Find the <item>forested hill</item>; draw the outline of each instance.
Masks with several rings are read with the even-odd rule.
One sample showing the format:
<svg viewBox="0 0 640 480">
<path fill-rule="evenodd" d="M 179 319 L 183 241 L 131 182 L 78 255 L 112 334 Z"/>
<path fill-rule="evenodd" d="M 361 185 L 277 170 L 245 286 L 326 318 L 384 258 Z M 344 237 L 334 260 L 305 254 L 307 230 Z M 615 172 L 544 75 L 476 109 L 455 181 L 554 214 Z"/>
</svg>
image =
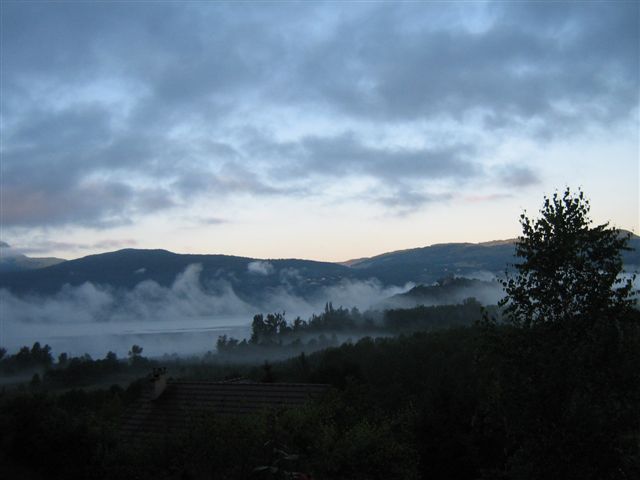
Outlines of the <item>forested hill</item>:
<svg viewBox="0 0 640 480">
<path fill-rule="evenodd" d="M 482 272 L 498 273 L 504 271 L 508 264 L 513 262 L 514 248 L 513 243 L 493 242 L 489 244 L 458 243 L 438 244 L 431 246 L 387 253 L 366 259 L 360 259 L 350 263 L 351 268 L 364 272 L 371 276 L 382 278 L 391 283 L 401 283 L 405 278 L 418 283 L 431 283 L 442 277 L 453 274 L 461 276 L 465 276 Z"/>
<path fill-rule="evenodd" d="M 163 286 L 170 286 L 189 265 L 201 265 L 200 280 L 205 288 L 218 280 L 229 282 L 237 292 L 251 294 L 277 287 L 288 282 L 297 294 L 324 285 L 331 285 L 350 275 L 350 268 L 337 264 L 304 260 L 259 260 L 237 256 L 178 254 L 163 250 L 125 249 L 108 253 L 93 255 L 37 270 L 0 274 L 0 288 L 7 288 L 15 293 L 55 293 L 65 284 L 78 285 L 88 282 L 120 288 L 131 288 L 145 280 L 152 280 Z"/>
<path fill-rule="evenodd" d="M 514 245 L 515 239 L 476 243 L 448 243 L 381 254 L 373 257 L 347 261 L 344 264 L 390 283 L 400 284 L 408 278 L 417 283 L 432 283 L 439 279 L 450 275 L 465 276 L 476 276 L 481 273 L 486 272 L 495 274 L 504 272 L 505 268 L 516 262 Z M 633 250 L 623 252 L 624 263 L 632 270 L 640 268 L 640 237 L 632 234 L 629 245 Z M 621 231 L 625 234 L 631 232 Z"/>
<path fill-rule="evenodd" d="M 268 295 L 282 288 L 295 295 L 310 296 L 322 288 L 338 284 L 342 281 L 376 280 L 383 286 L 395 285 L 402 286 L 409 282 L 428 285 L 451 275 L 482 278 L 501 273 L 515 261 L 512 241 L 498 241 L 477 244 L 465 243 L 442 244 L 390 253 L 344 263 L 333 263 L 294 259 L 261 260 L 252 258 L 223 255 L 176 254 L 165 250 L 126 249 L 108 253 L 93 255 L 34 270 L 24 271 L 0 272 L 0 286 L 18 294 L 32 293 L 47 294 L 59 291 L 65 284 L 80 285 L 86 282 L 128 289 L 145 280 L 152 280 L 164 286 L 170 286 L 189 265 L 198 264 L 202 267 L 200 279 L 205 289 L 223 279 L 243 298 L 252 298 Z M 632 271 L 640 266 L 640 237 L 634 236 L 629 244 L 635 251 L 624 252 L 625 263 Z"/>
</svg>

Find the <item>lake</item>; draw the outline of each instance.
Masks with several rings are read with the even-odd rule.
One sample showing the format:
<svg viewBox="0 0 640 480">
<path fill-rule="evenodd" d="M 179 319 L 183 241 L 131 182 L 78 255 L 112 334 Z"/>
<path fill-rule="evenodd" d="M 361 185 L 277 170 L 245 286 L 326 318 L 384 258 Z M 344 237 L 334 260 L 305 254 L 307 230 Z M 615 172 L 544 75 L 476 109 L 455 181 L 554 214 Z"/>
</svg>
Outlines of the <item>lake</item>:
<svg viewBox="0 0 640 480">
<path fill-rule="evenodd" d="M 30 347 L 38 340 L 42 345 L 49 344 L 55 357 L 62 352 L 66 352 L 71 356 L 78 356 L 87 353 L 95 359 L 104 357 L 108 351 L 113 351 L 120 357 L 126 357 L 133 343 L 143 347 L 143 356 L 154 357 L 176 353 L 180 355 L 200 354 L 215 349 L 216 340 L 221 334 L 241 339 L 250 336 L 250 320 L 244 317 L 202 318 L 187 318 L 172 322 L 164 321 L 152 322 L 148 321 L 140 322 L 42 323 L 15 322 L 10 320 L 0 320 L 0 345 L 6 348 L 10 354 L 16 353 L 20 347 L 26 345 Z"/>
</svg>

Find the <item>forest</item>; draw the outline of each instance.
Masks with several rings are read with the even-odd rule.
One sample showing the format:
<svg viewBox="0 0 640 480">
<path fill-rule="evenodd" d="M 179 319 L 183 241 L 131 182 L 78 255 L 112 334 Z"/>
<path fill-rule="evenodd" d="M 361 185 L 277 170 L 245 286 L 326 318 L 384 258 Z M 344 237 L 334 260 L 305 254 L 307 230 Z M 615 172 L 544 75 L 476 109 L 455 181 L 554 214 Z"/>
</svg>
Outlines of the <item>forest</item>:
<svg viewBox="0 0 640 480">
<path fill-rule="evenodd" d="M 361 312 L 327 304 L 324 311 L 306 320 L 287 321 L 283 312 L 254 316 L 250 339 L 218 338 L 216 350 L 202 357 L 145 358 L 144 346 L 134 345 L 125 360 L 110 352 L 105 358 L 52 356 L 49 348 L 38 343 L 12 354 L 0 349 L 0 369 L 4 378 L 23 378 L 0 390 L 0 478 L 184 479 L 188 478 L 233 479 L 252 478 L 318 479 L 640 479 L 640 313 L 632 278 L 623 276 L 622 254 L 628 247 L 628 237 L 607 225 L 593 225 L 589 217 L 589 203 L 582 193 L 567 191 L 545 199 L 538 218 L 521 217 L 522 234 L 517 243 L 515 269 L 503 278 L 504 298 L 497 307 L 483 308 L 474 298 L 457 305 Z M 132 444 L 121 436 L 120 425 L 123 413 L 140 395 L 153 367 L 166 367 L 174 379 L 221 380 L 241 377 L 258 382 L 316 383 L 331 385 L 327 393 L 301 408 L 239 416 L 209 415 L 195 423 L 187 434 L 151 438 Z"/>
</svg>

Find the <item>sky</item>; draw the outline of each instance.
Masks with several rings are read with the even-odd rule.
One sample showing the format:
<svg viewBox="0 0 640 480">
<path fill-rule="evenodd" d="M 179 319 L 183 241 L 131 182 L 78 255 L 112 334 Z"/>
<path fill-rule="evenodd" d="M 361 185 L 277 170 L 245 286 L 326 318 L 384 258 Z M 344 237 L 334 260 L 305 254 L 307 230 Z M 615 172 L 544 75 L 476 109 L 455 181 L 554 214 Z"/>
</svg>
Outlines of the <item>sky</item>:
<svg viewBox="0 0 640 480">
<path fill-rule="evenodd" d="M 301 258 L 336 261 L 444 242 L 478 242 L 517 237 L 521 212 L 536 216 L 544 197 L 564 188 L 582 189 L 591 201 L 593 221 L 639 232 L 639 164 L 640 8 L 637 2 L 353 2 L 17 2 L 1 1 L 0 142 L 0 240 L 26 255 L 71 258 L 123 248 L 162 248 L 181 253 L 220 253 L 263 258 Z"/>
</svg>

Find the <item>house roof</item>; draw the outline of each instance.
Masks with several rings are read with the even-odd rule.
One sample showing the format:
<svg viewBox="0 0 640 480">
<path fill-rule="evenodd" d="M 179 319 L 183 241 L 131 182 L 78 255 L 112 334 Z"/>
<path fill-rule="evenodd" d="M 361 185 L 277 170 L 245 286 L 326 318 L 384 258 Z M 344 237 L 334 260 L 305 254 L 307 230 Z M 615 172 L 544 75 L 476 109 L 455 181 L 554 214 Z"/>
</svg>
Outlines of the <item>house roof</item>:
<svg viewBox="0 0 640 480">
<path fill-rule="evenodd" d="M 164 390 L 157 398 L 153 399 L 153 388 L 148 389 L 124 414 L 121 425 L 121 432 L 125 437 L 146 434 L 174 435 L 183 432 L 193 423 L 206 414 L 223 415 L 239 415 L 257 413 L 266 410 L 297 407 L 328 390 L 329 385 L 318 384 L 268 383 L 247 382 L 242 380 L 231 382 L 203 382 L 169 381 Z"/>
</svg>

